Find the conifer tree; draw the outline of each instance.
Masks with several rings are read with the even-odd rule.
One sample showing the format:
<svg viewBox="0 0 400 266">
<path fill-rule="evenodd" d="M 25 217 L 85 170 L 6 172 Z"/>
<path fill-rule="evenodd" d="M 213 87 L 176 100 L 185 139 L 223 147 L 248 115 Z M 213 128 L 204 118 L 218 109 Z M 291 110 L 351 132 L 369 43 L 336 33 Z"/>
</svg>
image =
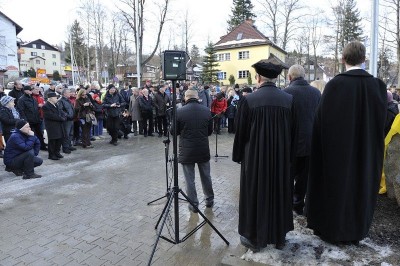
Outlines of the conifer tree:
<svg viewBox="0 0 400 266">
<path fill-rule="evenodd" d="M 356 40 L 360 41 L 361 37 L 363 33 L 360 24 L 361 23 L 360 12 L 356 6 L 355 0 L 346 0 L 345 3 L 343 11 L 343 17 L 342 26 L 343 26 L 342 30 L 342 34 L 343 46 L 352 41 Z"/>
<path fill-rule="evenodd" d="M 233 0 L 233 6 L 231 10 L 232 14 L 227 22 L 228 22 L 228 32 L 232 31 L 232 29 L 239 25 L 244 21 L 248 19 L 252 19 L 256 17 L 256 16 L 252 11 L 253 7 L 254 7 L 251 2 L 251 0 Z"/>
<path fill-rule="evenodd" d="M 203 60 L 203 69 L 202 78 L 204 83 L 213 83 L 217 82 L 217 74 L 219 71 L 217 68 L 219 65 L 216 58 L 216 52 L 212 43 L 210 41 L 207 46 L 204 51 L 205 51 L 206 55 Z"/>
</svg>

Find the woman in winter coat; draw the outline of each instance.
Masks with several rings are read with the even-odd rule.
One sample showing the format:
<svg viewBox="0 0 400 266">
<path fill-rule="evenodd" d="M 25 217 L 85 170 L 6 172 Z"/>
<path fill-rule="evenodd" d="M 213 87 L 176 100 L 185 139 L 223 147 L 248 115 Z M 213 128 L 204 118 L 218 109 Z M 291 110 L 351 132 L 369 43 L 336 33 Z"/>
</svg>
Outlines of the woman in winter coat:
<svg viewBox="0 0 400 266">
<path fill-rule="evenodd" d="M 214 132 L 217 134 L 221 134 L 220 129 L 220 121 L 222 116 L 225 112 L 227 108 L 227 101 L 223 92 L 221 92 L 217 94 L 211 105 L 211 110 L 214 120 Z"/>
<path fill-rule="evenodd" d="M 92 115 L 94 109 L 93 105 L 88 97 L 87 97 L 85 89 L 80 89 L 77 95 L 75 103 L 75 107 L 74 107 L 76 115 L 80 122 L 81 126 L 81 131 L 82 131 L 81 135 L 82 147 L 85 148 L 94 148 L 91 144 L 90 135 L 90 131 L 92 126 L 92 122 L 87 119 L 86 120 L 86 115 L 91 113 Z"/>
<path fill-rule="evenodd" d="M 107 116 L 107 129 L 112 139 L 111 138 L 110 144 L 117 145 L 118 137 L 118 133 L 120 126 L 120 118 L 121 110 L 124 110 L 126 103 L 116 89 L 113 83 L 107 86 L 107 92 L 104 98 L 103 104 L 103 108 L 105 109 Z"/>
<path fill-rule="evenodd" d="M 237 103 L 239 99 L 239 97 L 234 89 L 229 89 L 228 92 L 227 109 L 225 114 L 228 120 L 228 133 L 234 133 L 234 122 L 236 114 L 237 108 Z"/>
<path fill-rule="evenodd" d="M 139 103 L 139 98 L 140 96 L 139 89 L 135 87 L 135 88 L 132 89 L 132 96 L 130 97 L 129 112 L 130 113 L 133 125 L 133 132 L 135 136 L 137 136 L 139 132 L 143 131 L 142 126 L 142 120 L 140 108 Z M 138 129 L 138 125 L 136 124 L 139 124 L 139 131 Z"/>
<path fill-rule="evenodd" d="M 15 123 L 20 119 L 20 115 L 16 108 L 15 107 L 15 102 L 13 97 L 9 96 L 3 96 L 0 100 L 1 105 L 0 110 L 0 121 L 2 125 L 2 129 L 4 137 L 6 144 L 12 133 L 11 131 L 15 128 Z"/>
</svg>

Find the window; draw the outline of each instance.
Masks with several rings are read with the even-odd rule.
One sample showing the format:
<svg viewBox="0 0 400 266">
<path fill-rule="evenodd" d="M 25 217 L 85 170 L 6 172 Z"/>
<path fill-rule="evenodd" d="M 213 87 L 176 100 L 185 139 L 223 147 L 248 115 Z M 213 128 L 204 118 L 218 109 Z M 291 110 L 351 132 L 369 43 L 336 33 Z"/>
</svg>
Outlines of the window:
<svg viewBox="0 0 400 266">
<path fill-rule="evenodd" d="M 249 59 L 249 51 L 241 51 L 238 53 L 238 57 L 239 61 L 241 59 Z"/>
<path fill-rule="evenodd" d="M 249 75 L 249 71 L 247 70 L 240 70 L 242 71 L 238 71 L 238 78 L 241 79 L 247 78 Z"/>
<path fill-rule="evenodd" d="M 51 63 L 54 65 L 52 66 L 57 66 L 57 63 L 55 62 Z"/>
<path fill-rule="evenodd" d="M 41 49 L 45 50 L 45 46 L 43 45 L 41 45 Z"/>
<path fill-rule="evenodd" d="M 238 41 L 242 39 L 243 35 L 243 33 L 238 33 L 236 40 Z"/>
<path fill-rule="evenodd" d="M 36 64 L 40 64 L 40 60 L 36 60 L 36 62 L 35 60 Z"/>
<path fill-rule="evenodd" d="M 37 52 L 31 52 L 31 56 L 37 56 Z"/>
<path fill-rule="evenodd" d="M 36 44 L 32 44 L 32 48 L 36 48 Z"/>
<path fill-rule="evenodd" d="M 218 74 L 218 80 L 226 80 L 226 72 L 218 72 L 217 76 Z"/>
<path fill-rule="evenodd" d="M 45 57 L 45 53 L 42 53 L 42 57 Z"/>
<path fill-rule="evenodd" d="M 52 54 L 52 58 L 56 58 L 56 54 Z"/>
<path fill-rule="evenodd" d="M 217 56 L 217 60 L 220 61 L 230 61 L 230 53 L 221 53 L 223 54 L 218 54 Z"/>
</svg>

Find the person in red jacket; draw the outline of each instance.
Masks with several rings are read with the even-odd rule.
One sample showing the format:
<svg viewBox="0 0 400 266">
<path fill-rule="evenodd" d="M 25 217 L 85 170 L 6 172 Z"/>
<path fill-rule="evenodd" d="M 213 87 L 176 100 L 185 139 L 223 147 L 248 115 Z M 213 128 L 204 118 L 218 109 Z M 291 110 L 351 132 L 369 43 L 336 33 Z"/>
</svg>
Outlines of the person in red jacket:
<svg viewBox="0 0 400 266">
<path fill-rule="evenodd" d="M 213 116 L 214 122 L 214 132 L 217 134 L 221 134 L 220 124 L 220 120 L 222 116 L 225 112 L 227 108 L 227 101 L 223 92 L 221 92 L 217 94 L 211 105 L 211 111 Z"/>
</svg>

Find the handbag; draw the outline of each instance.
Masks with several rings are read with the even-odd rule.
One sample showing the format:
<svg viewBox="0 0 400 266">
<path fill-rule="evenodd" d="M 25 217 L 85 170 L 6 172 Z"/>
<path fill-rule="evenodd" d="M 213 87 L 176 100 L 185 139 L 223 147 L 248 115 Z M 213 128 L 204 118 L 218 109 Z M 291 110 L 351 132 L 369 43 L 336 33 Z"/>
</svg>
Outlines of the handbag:
<svg viewBox="0 0 400 266">
<path fill-rule="evenodd" d="M 97 125 L 97 120 L 94 114 L 92 113 L 87 113 L 86 116 L 86 122 L 90 122 L 94 125 Z"/>
</svg>

